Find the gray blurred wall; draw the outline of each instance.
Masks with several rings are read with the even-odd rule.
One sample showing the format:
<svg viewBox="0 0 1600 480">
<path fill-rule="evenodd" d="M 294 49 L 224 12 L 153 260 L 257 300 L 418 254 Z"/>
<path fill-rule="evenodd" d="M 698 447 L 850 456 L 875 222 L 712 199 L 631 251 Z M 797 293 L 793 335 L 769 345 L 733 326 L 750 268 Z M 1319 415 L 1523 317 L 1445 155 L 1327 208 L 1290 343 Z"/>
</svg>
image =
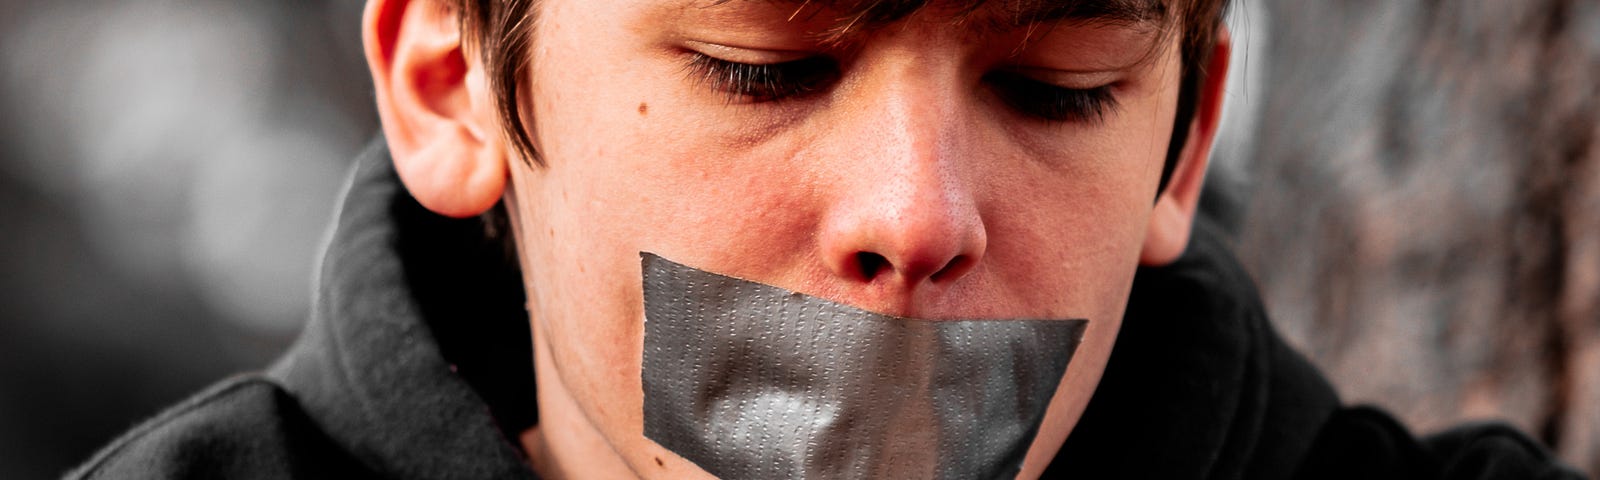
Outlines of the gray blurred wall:
<svg viewBox="0 0 1600 480">
<path fill-rule="evenodd" d="M 1557 449 L 1563 458 L 1594 473 L 1600 472 L 1600 3 L 1592 0 L 1362 1 L 1281 1 L 1264 2 L 1265 43 L 1253 46 L 1251 67 L 1260 69 L 1259 86 L 1241 101 L 1254 107 L 1256 118 L 1243 148 L 1218 152 L 1241 188 L 1238 252 L 1255 276 L 1279 328 L 1329 374 L 1347 400 L 1381 404 L 1424 433 L 1469 419 L 1505 418 Z"/>
<path fill-rule="evenodd" d="M 84 1 L 0 0 L 0 478 L 47 478 L 58 475 L 143 418 L 226 375 L 266 364 L 293 338 L 307 311 L 312 265 L 348 162 L 377 127 L 359 44 L 360 1 L 116 0 Z"/>
</svg>

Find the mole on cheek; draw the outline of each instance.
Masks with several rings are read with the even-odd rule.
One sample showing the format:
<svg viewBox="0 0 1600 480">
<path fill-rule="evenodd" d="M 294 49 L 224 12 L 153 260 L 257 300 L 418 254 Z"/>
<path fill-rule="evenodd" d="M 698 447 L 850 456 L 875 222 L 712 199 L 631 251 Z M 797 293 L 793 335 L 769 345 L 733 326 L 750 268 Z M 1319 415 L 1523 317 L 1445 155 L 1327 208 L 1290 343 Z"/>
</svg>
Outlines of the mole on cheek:
<svg viewBox="0 0 1600 480">
<path fill-rule="evenodd" d="M 645 102 L 641 102 L 637 109 L 638 114 L 642 116 L 647 115 L 649 106 Z"/>
</svg>

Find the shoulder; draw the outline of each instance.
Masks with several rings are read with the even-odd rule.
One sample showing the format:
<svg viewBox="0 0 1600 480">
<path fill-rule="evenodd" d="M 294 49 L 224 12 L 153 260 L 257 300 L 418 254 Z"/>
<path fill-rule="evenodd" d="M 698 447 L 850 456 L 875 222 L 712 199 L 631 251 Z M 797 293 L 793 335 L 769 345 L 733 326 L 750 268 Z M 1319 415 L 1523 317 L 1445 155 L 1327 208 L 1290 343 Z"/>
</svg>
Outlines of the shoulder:
<svg viewBox="0 0 1600 480">
<path fill-rule="evenodd" d="M 1332 417 L 1319 435 L 1309 461 L 1302 465 L 1298 478 L 1307 479 L 1333 478 L 1483 480 L 1500 479 L 1582 480 L 1583 475 L 1559 462 L 1543 446 L 1510 426 L 1496 422 L 1464 425 L 1435 435 L 1419 438 L 1412 435 L 1406 428 L 1385 412 L 1371 407 L 1354 407 L 1340 410 Z"/>
<path fill-rule="evenodd" d="M 268 378 L 260 375 L 241 375 L 222 381 L 146 421 L 113 442 L 65 477 L 71 479 L 124 478 L 294 478 L 314 474 L 319 477 L 331 475 L 342 478 L 363 478 L 359 463 L 334 445 L 309 419 L 288 392 Z"/>
<path fill-rule="evenodd" d="M 1544 446 L 1515 428 L 1503 422 L 1482 422 L 1463 425 L 1423 438 L 1424 445 L 1441 458 L 1446 479 L 1488 479 L 1492 478 L 1541 479 L 1582 479 L 1582 475 L 1555 459 Z"/>
</svg>

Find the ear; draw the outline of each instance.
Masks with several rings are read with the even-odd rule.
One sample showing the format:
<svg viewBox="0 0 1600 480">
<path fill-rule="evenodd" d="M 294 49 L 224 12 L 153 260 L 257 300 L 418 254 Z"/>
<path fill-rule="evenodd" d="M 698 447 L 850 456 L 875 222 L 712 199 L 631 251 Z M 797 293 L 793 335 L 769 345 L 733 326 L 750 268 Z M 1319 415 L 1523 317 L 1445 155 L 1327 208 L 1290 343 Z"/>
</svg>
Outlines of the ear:
<svg viewBox="0 0 1600 480">
<path fill-rule="evenodd" d="M 372 75 L 381 123 L 399 176 L 414 198 L 426 208 L 443 215 L 460 218 L 477 215 L 494 206 L 504 191 L 507 174 L 505 151 L 480 61 L 465 54 L 458 20 L 453 9 L 431 0 L 368 0 L 363 19 L 364 50 Z"/>
<path fill-rule="evenodd" d="M 1231 50 L 1231 36 L 1225 26 L 1217 30 L 1217 40 L 1206 67 L 1206 77 L 1196 93 L 1196 104 L 1190 125 L 1190 129 L 1167 187 L 1158 197 L 1150 219 L 1140 257 L 1140 265 L 1161 267 L 1178 259 L 1187 247 L 1198 205 L 1211 150 L 1217 133 L 1222 107 Z"/>
</svg>

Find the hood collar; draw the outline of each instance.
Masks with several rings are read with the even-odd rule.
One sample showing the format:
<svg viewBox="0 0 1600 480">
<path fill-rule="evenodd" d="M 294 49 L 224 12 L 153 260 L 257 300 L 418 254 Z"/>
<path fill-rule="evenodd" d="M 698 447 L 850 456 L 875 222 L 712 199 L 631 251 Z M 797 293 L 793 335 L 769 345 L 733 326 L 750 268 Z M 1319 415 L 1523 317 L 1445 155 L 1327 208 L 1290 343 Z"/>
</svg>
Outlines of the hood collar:
<svg viewBox="0 0 1600 480">
<path fill-rule="evenodd" d="M 308 413 L 332 439 L 381 473 L 403 478 L 534 478 L 514 440 L 516 433 L 536 422 L 530 336 L 519 273 L 498 240 L 487 239 L 481 219 L 449 220 L 423 209 L 402 187 L 381 136 L 357 161 L 321 265 L 310 321 L 294 347 L 269 371 L 300 399 Z"/>
</svg>

